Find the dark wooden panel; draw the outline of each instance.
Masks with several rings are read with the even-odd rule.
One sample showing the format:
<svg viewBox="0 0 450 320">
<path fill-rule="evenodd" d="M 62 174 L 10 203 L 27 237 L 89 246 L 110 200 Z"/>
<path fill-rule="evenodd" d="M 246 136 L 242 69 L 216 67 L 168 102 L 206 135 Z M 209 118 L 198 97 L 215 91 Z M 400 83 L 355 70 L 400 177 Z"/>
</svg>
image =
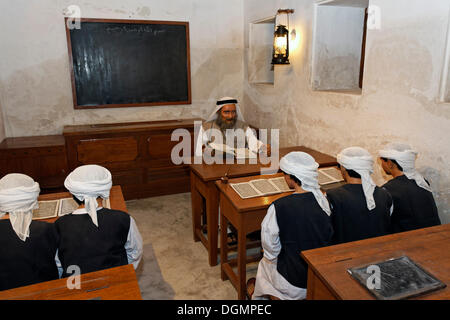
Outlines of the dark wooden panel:
<svg viewBox="0 0 450 320">
<path fill-rule="evenodd" d="M 113 185 L 119 185 L 123 186 L 128 185 L 141 185 L 143 182 L 143 178 L 142 169 L 133 169 L 135 170 L 119 171 L 113 171 L 111 172 L 112 176 Z"/>
<path fill-rule="evenodd" d="M 190 188 L 189 168 L 185 165 L 174 165 L 171 160 L 171 150 L 180 141 L 171 141 L 172 132 L 177 129 L 186 129 L 193 137 L 194 127 L 194 121 L 201 121 L 201 119 L 183 119 L 162 121 L 122 123 L 91 125 L 73 126 L 66 126 L 64 129 L 69 167 L 71 171 L 81 164 L 96 163 L 109 169 L 113 176 L 113 185 L 121 184 L 125 200 L 184 192 L 188 192 Z M 193 139 L 191 139 L 191 153 L 193 150 Z"/>
<path fill-rule="evenodd" d="M 119 138 L 94 139 L 90 140 L 81 140 L 77 147 L 78 161 L 84 164 L 101 164 L 111 162 L 134 161 L 138 155 L 137 146 L 137 140 L 133 137 L 123 137 Z"/>
<path fill-rule="evenodd" d="M 39 183 L 41 189 L 41 193 L 60 191 L 64 190 L 63 183 L 68 171 L 66 152 L 63 136 L 51 135 L 53 136 L 20 137 L 4 139 L 0 145 L 0 177 L 10 173 L 21 173 L 29 176 Z"/>
<path fill-rule="evenodd" d="M 156 169 L 149 169 L 147 175 L 147 181 L 149 182 L 161 180 L 174 179 L 186 177 L 189 177 L 190 173 L 189 167 L 187 166 L 175 166 L 171 167 L 167 167 Z"/>
</svg>

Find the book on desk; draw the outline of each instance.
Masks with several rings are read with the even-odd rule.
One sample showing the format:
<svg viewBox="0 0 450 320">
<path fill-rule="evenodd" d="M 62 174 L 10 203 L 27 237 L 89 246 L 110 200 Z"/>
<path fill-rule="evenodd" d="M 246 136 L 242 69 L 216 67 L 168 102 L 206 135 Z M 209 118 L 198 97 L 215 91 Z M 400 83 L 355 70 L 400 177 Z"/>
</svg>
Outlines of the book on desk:
<svg viewBox="0 0 450 320">
<path fill-rule="evenodd" d="M 48 200 L 42 200 L 38 201 L 38 208 L 33 210 L 33 220 L 37 220 L 46 219 L 62 216 L 71 213 L 76 210 L 79 206 L 76 201 L 72 198 L 60 198 L 62 199 Z M 110 201 L 108 197 L 108 199 L 103 199 L 103 207 L 111 209 Z"/>
<path fill-rule="evenodd" d="M 251 198 L 263 196 L 276 194 L 285 192 L 294 191 L 293 189 L 290 189 L 285 180 L 284 177 L 275 177 L 277 178 L 259 179 L 255 179 L 247 182 L 235 183 L 231 183 L 230 185 L 242 199 L 246 199 Z"/>
<path fill-rule="evenodd" d="M 235 157 L 237 159 L 248 159 L 253 158 L 253 159 L 257 158 L 257 153 L 256 153 L 252 151 L 248 148 L 236 148 L 229 146 L 225 144 L 220 144 L 212 142 L 211 141 L 208 145 L 208 146 L 215 151 L 221 152 L 222 153 L 226 155 L 230 155 Z"/>
</svg>

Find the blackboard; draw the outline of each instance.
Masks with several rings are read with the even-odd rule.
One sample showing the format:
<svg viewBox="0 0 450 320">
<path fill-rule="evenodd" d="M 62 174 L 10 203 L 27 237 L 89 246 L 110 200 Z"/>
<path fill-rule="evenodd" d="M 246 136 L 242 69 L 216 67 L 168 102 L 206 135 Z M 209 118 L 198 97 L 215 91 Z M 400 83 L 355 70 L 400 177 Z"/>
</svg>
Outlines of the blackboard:
<svg viewBox="0 0 450 320">
<path fill-rule="evenodd" d="M 355 279 L 377 299 L 384 300 L 395 300 L 408 298 L 418 296 L 436 290 L 441 289 L 447 286 L 405 255 L 397 258 L 393 258 L 383 261 L 372 263 L 373 264 L 347 269 L 351 276 Z M 374 286 L 371 279 L 376 275 L 373 269 L 369 269 L 369 266 L 373 268 L 374 266 L 379 268 L 379 287 Z M 369 287 L 369 282 L 372 283 Z"/>
<path fill-rule="evenodd" d="M 189 22 L 98 19 L 81 18 L 78 29 L 68 24 L 66 19 L 66 31 L 71 71 L 74 109 L 143 106 L 186 104 L 191 104 L 190 69 L 189 40 Z"/>
</svg>

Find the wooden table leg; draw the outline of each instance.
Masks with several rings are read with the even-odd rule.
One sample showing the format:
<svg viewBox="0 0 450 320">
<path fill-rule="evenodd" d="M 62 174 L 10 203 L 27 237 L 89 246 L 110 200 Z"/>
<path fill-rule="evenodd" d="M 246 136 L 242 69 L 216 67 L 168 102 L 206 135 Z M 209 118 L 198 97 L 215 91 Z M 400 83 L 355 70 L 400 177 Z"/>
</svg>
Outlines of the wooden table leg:
<svg viewBox="0 0 450 320">
<path fill-rule="evenodd" d="M 201 195 L 198 191 L 196 187 L 198 177 L 191 171 L 190 173 L 191 193 L 192 218 L 193 230 L 193 237 L 195 242 L 200 241 L 200 238 L 197 236 L 196 231 L 201 229 L 201 219 L 203 202 Z"/>
<path fill-rule="evenodd" d="M 238 228 L 238 246 L 237 267 L 238 289 L 238 300 L 245 300 L 246 296 L 245 294 L 246 286 L 246 265 L 247 261 L 246 248 L 246 234 L 243 226 L 240 220 L 239 224 L 241 225 Z"/>
<path fill-rule="evenodd" d="M 220 271 L 220 276 L 223 280 L 227 280 L 228 278 L 226 272 L 225 274 L 224 265 L 226 263 L 228 263 L 228 253 L 227 238 L 227 234 L 228 220 L 223 214 L 221 209 L 220 216 L 220 266 L 221 264 Z"/>
<path fill-rule="evenodd" d="M 206 200 L 207 231 L 208 233 L 208 247 L 209 263 L 211 267 L 217 265 L 218 251 L 218 231 L 219 201 L 219 192 L 214 183 L 208 184 L 208 196 Z"/>
</svg>

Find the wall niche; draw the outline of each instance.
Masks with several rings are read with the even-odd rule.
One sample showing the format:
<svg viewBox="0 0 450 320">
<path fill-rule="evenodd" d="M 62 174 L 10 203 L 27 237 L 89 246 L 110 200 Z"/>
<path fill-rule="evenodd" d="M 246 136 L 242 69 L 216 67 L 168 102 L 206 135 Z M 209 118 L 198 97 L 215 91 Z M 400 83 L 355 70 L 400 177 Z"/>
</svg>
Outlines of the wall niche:
<svg viewBox="0 0 450 320">
<path fill-rule="evenodd" d="M 313 45 L 312 82 L 312 90 L 344 92 L 360 94 L 362 89 L 365 51 L 365 41 L 367 25 L 367 16 L 368 0 L 329 0 L 316 3 L 315 25 Z"/>
<path fill-rule="evenodd" d="M 250 23 L 249 32 L 249 42 L 248 67 L 248 80 L 250 84 L 265 84 L 274 85 L 274 73 L 273 66 L 271 63 L 272 59 L 273 41 L 273 37 L 276 20 L 275 16 L 252 22 Z"/>
</svg>

